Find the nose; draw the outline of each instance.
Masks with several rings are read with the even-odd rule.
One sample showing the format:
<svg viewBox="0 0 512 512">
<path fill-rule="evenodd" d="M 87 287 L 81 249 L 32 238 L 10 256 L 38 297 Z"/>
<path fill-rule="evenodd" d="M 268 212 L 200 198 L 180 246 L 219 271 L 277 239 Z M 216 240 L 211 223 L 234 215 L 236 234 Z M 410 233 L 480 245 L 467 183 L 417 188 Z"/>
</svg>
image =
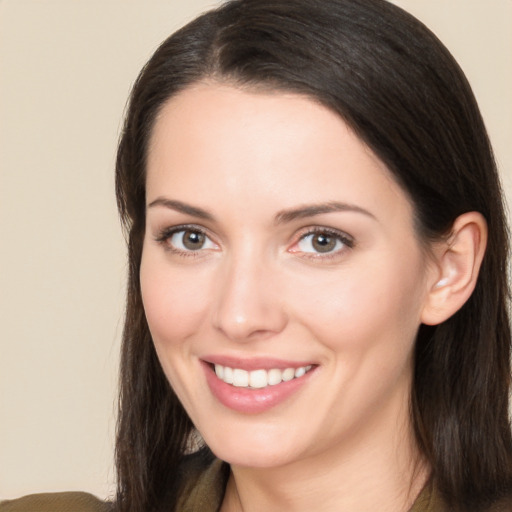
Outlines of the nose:
<svg viewBox="0 0 512 512">
<path fill-rule="evenodd" d="M 219 280 L 213 313 L 213 326 L 229 339 L 239 342 L 270 338 L 283 330 L 288 320 L 281 295 L 279 291 L 276 271 L 270 264 L 266 264 L 255 255 L 249 255 L 244 258 L 234 258 L 226 262 L 219 276 Z"/>
</svg>

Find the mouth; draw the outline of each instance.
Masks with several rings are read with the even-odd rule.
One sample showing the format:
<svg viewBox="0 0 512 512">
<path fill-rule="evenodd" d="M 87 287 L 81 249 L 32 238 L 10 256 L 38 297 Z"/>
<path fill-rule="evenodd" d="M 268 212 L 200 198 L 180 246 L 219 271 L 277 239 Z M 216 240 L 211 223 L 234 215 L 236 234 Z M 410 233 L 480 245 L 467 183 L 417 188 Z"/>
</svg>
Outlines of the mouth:
<svg viewBox="0 0 512 512">
<path fill-rule="evenodd" d="M 281 360 L 264 359 L 241 360 L 236 358 L 212 356 L 202 360 L 202 364 L 205 374 L 207 384 L 213 396 L 222 404 L 230 409 L 240 413 L 249 414 L 263 413 L 281 404 L 286 403 L 312 380 L 312 375 L 317 373 L 318 364 L 302 362 L 302 363 L 285 362 Z"/>
<path fill-rule="evenodd" d="M 279 384 L 303 377 L 305 374 L 312 370 L 313 365 L 302 366 L 298 367 L 289 367 L 285 369 L 274 368 L 268 369 L 257 369 L 250 371 L 243 369 L 230 367 L 212 363 L 211 366 L 217 377 L 225 383 L 235 387 L 253 389 L 262 389 L 271 386 L 275 386 Z"/>
</svg>

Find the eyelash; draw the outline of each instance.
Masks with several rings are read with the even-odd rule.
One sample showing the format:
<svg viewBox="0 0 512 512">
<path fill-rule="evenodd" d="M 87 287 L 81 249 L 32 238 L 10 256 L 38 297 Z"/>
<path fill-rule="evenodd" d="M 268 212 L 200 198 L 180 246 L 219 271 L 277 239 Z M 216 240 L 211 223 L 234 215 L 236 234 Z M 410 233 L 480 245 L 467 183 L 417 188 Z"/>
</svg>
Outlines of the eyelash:
<svg viewBox="0 0 512 512">
<path fill-rule="evenodd" d="M 299 250 L 290 250 L 291 253 L 301 253 L 302 257 L 314 260 L 320 259 L 325 260 L 332 259 L 340 256 L 341 252 L 354 247 L 354 239 L 349 235 L 345 233 L 331 228 L 319 227 L 309 227 L 303 229 L 294 243 L 292 247 L 297 246 L 300 242 L 305 240 L 308 236 L 323 235 L 341 242 L 344 247 L 335 251 L 323 253 L 319 252 L 307 252 Z M 166 250 L 183 257 L 199 257 L 203 251 L 201 249 L 184 251 L 172 246 L 170 242 L 171 237 L 175 234 L 184 231 L 190 231 L 202 235 L 211 240 L 211 238 L 206 230 L 196 225 L 181 225 L 168 228 L 162 229 L 155 238 L 155 241 L 164 246 Z"/>
<path fill-rule="evenodd" d="M 185 251 L 172 246 L 170 240 L 174 234 L 184 231 L 184 232 L 188 231 L 200 234 L 211 240 L 211 238 L 204 229 L 196 225 L 181 225 L 162 229 L 155 238 L 156 242 L 164 246 L 165 250 L 183 257 L 191 257 L 193 258 L 201 256 L 201 250 L 191 250 Z"/>
<path fill-rule="evenodd" d="M 302 257 L 314 260 L 326 260 L 338 258 L 348 249 L 353 249 L 355 244 L 354 239 L 349 235 L 343 232 L 331 228 L 321 227 L 307 227 L 299 235 L 298 240 L 292 245 L 297 246 L 301 241 L 305 240 L 308 236 L 323 235 L 329 238 L 339 241 L 344 247 L 334 251 L 325 253 L 315 252 L 306 252 L 298 250 L 289 251 L 293 253 L 301 252 L 303 256 Z"/>
</svg>

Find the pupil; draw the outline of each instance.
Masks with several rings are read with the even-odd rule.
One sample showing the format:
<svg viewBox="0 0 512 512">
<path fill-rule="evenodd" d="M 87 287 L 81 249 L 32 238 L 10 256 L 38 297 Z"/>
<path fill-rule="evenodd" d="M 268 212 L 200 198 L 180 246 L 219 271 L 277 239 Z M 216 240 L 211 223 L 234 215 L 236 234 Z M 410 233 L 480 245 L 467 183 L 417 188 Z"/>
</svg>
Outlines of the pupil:
<svg viewBox="0 0 512 512">
<path fill-rule="evenodd" d="M 198 250 L 203 246 L 205 237 L 204 234 L 198 232 L 192 231 L 187 231 L 183 239 L 183 244 L 187 249 L 194 250 Z"/>
<path fill-rule="evenodd" d="M 332 251 L 335 247 L 336 243 L 336 239 L 325 235 L 319 234 L 321 235 L 316 235 L 313 239 L 313 245 L 316 251 L 325 253 Z"/>
</svg>

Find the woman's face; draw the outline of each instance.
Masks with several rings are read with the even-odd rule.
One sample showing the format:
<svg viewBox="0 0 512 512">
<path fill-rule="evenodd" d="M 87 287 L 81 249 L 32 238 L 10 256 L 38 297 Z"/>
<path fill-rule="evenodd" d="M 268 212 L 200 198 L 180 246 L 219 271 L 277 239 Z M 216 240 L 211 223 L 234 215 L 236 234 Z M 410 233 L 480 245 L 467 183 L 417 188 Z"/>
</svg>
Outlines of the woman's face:
<svg viewBox="0 0 512 512">
<path fill-rule="evenodd" d="M 218 456 L 234 465 L 269 467 L 307 459 L 335 456 L 388 439 L 389 435 L 401 436 L 408 425 L 413 345 L 433 272 L 414 232 L 412 204 L 384 166 L 335 113 L 307 98 L 296 94 L 250 92 L 225 85 L 201 83 L 170 99 L 157 119 L 150 146 L 147 167 L 147 222 L 141 269 L 141 284 L 145 311 L 158 356 L 166 376 L 205 441 Z"/>
</svg>

